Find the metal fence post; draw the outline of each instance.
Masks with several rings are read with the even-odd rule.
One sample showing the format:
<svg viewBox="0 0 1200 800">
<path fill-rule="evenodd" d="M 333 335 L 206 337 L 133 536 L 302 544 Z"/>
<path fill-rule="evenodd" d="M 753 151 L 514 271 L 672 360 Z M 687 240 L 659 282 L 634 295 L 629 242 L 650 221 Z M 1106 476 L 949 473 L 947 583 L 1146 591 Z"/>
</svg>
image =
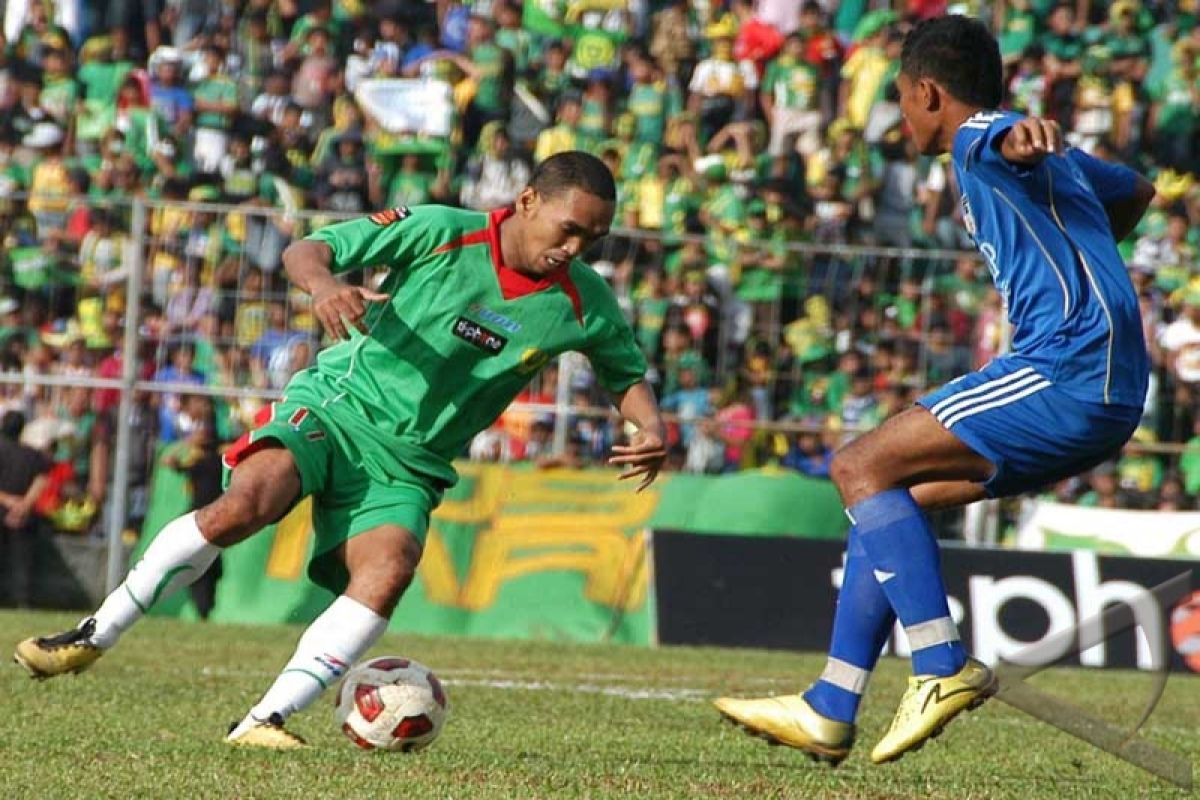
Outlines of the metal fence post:
<svg viewBox="0 0 1200 800">
<path fill-rule="evenodd" d="M 133 414 L 134 392 L 138 374 L 137 368 L 142 286 L 145 258 L 147 223 L 147 208 L 144 199 L 133 198 L 130 237 L 133 243 L 132 256 L 126 287 L 126 307 L 122 353 L 122 383 L 118 415 L 112 491 L 109 506 L 106 592 L 112 592 L 122 582 L 128 566 L 125 562 L 122 538 L 128 510 L 129 470 L 132 432 L 131 419 Z"/>
<path fill-rule="evenodd" d="M 559 357 L 557 361 L 558 367 L 555 402 L 555 419 L 552 442 L 553 454 L 559 456 L 565 453 L 568 444 L 571 401 L 570 390 L 570 381 L 574 372 L 574 366 L 572 354 L 568 353 Z"/>
</svg>

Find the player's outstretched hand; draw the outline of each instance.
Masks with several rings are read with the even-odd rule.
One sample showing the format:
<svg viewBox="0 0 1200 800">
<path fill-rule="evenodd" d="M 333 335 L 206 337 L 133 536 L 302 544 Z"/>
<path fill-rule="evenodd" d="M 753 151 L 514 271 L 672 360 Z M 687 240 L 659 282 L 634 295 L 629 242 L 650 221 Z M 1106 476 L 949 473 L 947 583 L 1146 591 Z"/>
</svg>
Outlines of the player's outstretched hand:
<svg viewBox="0 0 1200 800">
<path fill-rule="evenodd" d="M 666 450 L 662 438 L 653 433 L 640 430 L 632 436 L 630 446 L 615 445 L 611 450 L 615 455 L 608 460 L 609 465 L 622 465 L 628 468 L 619 476 L 619 480 L 625 480 L 639 476 L 644 476 L 635 491 L 640 492 L 654 482 L 666 456 Z"/>
<path fill-rule="evenodd" d="M 1062 153 L 1064 149 L 1064 141 L 1062 132 L 1058 123 L 1052 120 L 1033 117 L 1027 117 L 1013 125 L 1001 143 L 1001 155 L 1010 162 L 1021 164 L 1036 164 L 1049 155 Z"/>
<path fill-rule="evenodd" d="M 347 325 L 352 325 L 365 335 L 368 331 L 363 319 L 369 302 L 380 302 L 390 300 L 389 296 L 366 288 L 337 283 L 313 294 L 313 312 L 328 335 L 340 341 L 350 338 Z"/>
</svg>

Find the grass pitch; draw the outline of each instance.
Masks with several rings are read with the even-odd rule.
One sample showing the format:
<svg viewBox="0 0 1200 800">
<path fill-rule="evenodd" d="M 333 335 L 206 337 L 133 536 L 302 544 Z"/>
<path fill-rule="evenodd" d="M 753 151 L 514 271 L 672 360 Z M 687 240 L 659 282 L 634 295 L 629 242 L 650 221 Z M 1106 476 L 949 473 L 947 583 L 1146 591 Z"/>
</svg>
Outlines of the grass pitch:
<svg viewBox="0 0 1200 800">
<path fill-rule="evenodd" d="M 895 764 L 876 768 L 868 760 L 869 749 L 885 730 L 903 688 L 908 663 L 889 658 L 880 666 L 867 696 L 855 753 L 835 771 L 786 748 L 772 748 L 720 722 L 708 701 L 721 693 L 766 694 L 802 687 L 821 670 L 822 656 L 755 651 L 603 646 L 385 636 L 370 655 L 406 654 L 433 668 L 447 684 L 452 715 L 440 740 L 424 753 L 409 755 L 359 751 L 332 724 L 332 692 L 288 725 L 316 746 L 299 753 L 268 753 L 230 748 L 221 742 L 226 726 L 258 698 L 290 655 L 300 627 L 210 626 L 149 618 L 86 674 L 33 682 L 13 663 L 0 672 L 0 795 L 8 800 L 52 798 L 712 798 L 1105 798 L 1184 797 L 1188 794 L 994 701 L 952 723 L 942 738 Z M 1150 676 L 1128 672 L 1054 670 L 1032 682 L 1110 720 L 1134 720 L 1151 686 Z M 1195 761 L 1200 749 L 1200 678 L 1173 676 L 1144 736 Z M 55 632 L 75 622 L 76 615 L 0 611 L 0 646 L 10 649 L 23 636 Z"/>
</svg>

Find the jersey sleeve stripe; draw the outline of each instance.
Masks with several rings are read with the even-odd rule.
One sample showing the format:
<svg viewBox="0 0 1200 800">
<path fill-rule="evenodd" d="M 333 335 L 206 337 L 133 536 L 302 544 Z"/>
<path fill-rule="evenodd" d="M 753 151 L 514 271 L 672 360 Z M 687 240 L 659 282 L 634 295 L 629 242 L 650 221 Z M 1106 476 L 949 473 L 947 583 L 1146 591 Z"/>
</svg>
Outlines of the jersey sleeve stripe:
<svg viewBox="0 0 1200 800">
<path fill-rule="evenodd" d="M 479 244 L 485 244 L 489 242 L 489 232 L 487 228 L 468 233 L 452 241 L 446 243 L 433 250 L 434 254 L 441 254 L 468 246 Z"/>
</svg>

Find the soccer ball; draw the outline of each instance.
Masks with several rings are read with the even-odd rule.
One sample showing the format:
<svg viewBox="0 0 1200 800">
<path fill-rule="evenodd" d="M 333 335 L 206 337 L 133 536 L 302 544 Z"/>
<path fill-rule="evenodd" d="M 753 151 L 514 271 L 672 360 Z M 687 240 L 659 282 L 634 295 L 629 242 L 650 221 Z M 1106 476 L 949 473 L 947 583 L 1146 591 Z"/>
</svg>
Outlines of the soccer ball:
<svg viewBox="0 0 1200 800">
<path fill-rule="evenodd" d="M 347 737 L 361 748 L 409 752 L 420 750 L 431 744 L 439 735 L 449 711 L 445 692 L 438 678 L 426 667 L 410 659 L 399 657 L 380 657 L 358 664 L 349 671 L 342 683 L 336 697 L 335 720 Z"/>
</svg>

